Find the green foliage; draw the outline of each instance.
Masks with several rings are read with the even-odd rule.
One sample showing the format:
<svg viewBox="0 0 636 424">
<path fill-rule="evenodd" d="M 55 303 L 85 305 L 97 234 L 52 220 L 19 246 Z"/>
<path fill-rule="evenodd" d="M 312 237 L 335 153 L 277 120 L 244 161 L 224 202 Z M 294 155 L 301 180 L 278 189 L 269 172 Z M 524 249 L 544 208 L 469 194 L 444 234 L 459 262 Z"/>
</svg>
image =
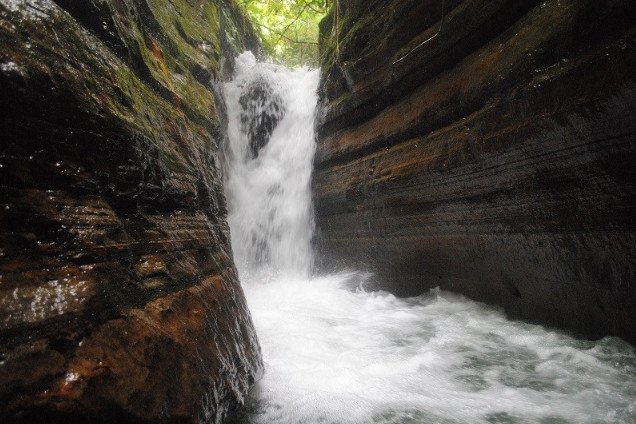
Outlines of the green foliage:
<svg viewBox="0 0 636 424">
<path fill-rule="evenodd" d="M 238 3 L 248 15 L 261 34 L 265 50 L 272 59 L 288 66 L 308 65 L 314 67 L 319 67 L 318 39 L 319 35 L 318 24 L 330 8 L 333 0 L 237 0 Z"/>
</svg>

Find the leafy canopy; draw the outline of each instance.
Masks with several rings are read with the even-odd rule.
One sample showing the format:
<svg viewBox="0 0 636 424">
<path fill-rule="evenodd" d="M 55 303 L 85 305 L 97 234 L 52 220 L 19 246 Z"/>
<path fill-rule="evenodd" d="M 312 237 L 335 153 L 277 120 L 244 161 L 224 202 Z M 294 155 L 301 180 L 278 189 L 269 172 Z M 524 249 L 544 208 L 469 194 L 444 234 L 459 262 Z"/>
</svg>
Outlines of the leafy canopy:
<svg viewBox="0 0 636 424">
<path fill-rule="evenodd" d="M 257 29 L 261 34 L 266 53 L 277 62 L 290 66 L 308 65 L 314 67 L 319 66 L 318 38 L 319 34 L 318 24 L 328 11 L 332 4 L 332 0 L 236 0 L 251 19 Z"/>
</svg>

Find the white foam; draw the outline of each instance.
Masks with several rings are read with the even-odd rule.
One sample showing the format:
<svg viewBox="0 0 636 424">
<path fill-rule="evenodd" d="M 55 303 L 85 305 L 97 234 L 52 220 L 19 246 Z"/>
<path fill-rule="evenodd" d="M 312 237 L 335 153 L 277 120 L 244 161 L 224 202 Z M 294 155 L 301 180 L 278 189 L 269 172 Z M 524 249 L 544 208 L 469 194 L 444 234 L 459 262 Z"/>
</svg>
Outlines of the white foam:
<svg viewBox="0 0 636 424">
<path fill-rule="evenodd" d="M 636 356 L 628 344 L 617 339 L 607 338 L 596 343 L 577 340 L 536 325 L 510 321 L 497 310 L 452 294 L 436 291 L 413 299 L 398 299 L 387 293 L 352 292 L 346 289 L 353 274 L 341 274 L 306 280 L 282 277 L 272 281 L 244 281 L 244 288 L 261 343 L 267 372 L 252 394 L 251 412 L 244 422 L 259 423 L 461 423 L 509 422 L 522 423 L 633 423 L 636 410 Z"/>
</svg>

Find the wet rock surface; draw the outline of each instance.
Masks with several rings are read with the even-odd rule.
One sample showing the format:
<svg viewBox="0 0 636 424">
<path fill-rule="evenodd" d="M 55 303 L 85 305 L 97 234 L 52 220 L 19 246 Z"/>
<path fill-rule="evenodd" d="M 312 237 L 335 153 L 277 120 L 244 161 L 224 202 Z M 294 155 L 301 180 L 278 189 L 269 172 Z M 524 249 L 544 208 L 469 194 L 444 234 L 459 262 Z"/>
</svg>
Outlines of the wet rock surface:
<svg viewBox="0 0 636 424">
<path fill-rule="evenodd" d="M 262 77 L 251 82 L 246 86 L 239 100 L 242 109 L 241 118 L 241 130 L 249 136 L 249 149 L 248 153 L 252 159 L 257 157 L 260 150 L 267 144 L 272 133 L 284 115 L 285 113 L 285 107 L 282 100 L 278 94 L 274 92 L 269 82 Z"/>
<path fill-rule="evenodd" d="M 617 335 L 636 342 L 636 237 L 633 217 L 636 213 L 636 157 L 635 4 L 628 1 L 379 1 L 345 3 L 322 23 L 323 79 L 321 93 L 324 105 L 320 119 L 314 190 L 319 234 L 316 241 L 325 263 L 351 258 L 345 265 L 361 265 L 375 270 L 379 287 L 401 295 L 414 295 L 436 286 L 504 307 L 510 315 L 571 329 L 590 337 Z"/>
<path fill-rule="evenodd" d="M 259 347 L 232 260 L 220 170 L 219 146 L 223 135 L 223 109 L 217 98 L 217 82 L 228 75 L 236 52 L 260 48 L 251 28 L 232 1 L 157 0 L 82 2 L 39 0 L 15 0 L 0 3 L 0 85 L 2 107 L 0 153 L 0 414 L 1 422 L 218 422 L 239 403 L 262 368 Z"/>
</svg>

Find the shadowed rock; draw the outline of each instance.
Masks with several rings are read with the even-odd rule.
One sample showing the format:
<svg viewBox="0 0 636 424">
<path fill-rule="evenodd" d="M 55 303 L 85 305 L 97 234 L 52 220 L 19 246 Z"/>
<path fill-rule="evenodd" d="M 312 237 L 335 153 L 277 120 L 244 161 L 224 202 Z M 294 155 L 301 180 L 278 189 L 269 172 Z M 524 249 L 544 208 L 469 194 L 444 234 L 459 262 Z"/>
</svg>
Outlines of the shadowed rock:
<svg viewBox="0 0 636 424">
<path fill-rule="evenodd" d="M 271 135 L 285 113 L 284 103 L 279 95 L 275 93 L 269 82 L 263 78 L 259 78 L 252 81 L 244 88 L 244 92 L 240 97 L 239 102 L 242 108 L 241 119 L 241 126 L 244 133 L 248 134 L 249 140 L 249 146 L 248 153 L 251 159 L 256 158 L 259 152 L 268 142 Z"/>
<path fill-rule="evenodd" d="M 611 334 L 636 342 L 636 188 L 636 79 L 635 35 L 636 3 L 628 0 L 497 0 L 489 1 L 391 0 L 357 1 L 343 3 L 337 20 L 333 15 L 322 21 L 323 88 L 314 188 L 320 248 L 327 262 L 347 258 L 376 272 L 381 287 L 402 295 L 414 295 L 436 286 L 503 306 L 512 315 L 572 329 L 593 337 Z"/>
<path fill-rule="evenodd" d="M 222 137 L 222 115 L 212 83 L 230 72 L 221 68 L 238 52 L 259 47 L 251 28 L 232 1 L 118 1 L 82 2 L 39 0 L 0 2 L 0 133 L 0 422 L 220 422 L 228 411 L 236 407 L 262 368 L 260 350 L 232 260 L 220 170 L 218 146 Z"/>
</svg>

